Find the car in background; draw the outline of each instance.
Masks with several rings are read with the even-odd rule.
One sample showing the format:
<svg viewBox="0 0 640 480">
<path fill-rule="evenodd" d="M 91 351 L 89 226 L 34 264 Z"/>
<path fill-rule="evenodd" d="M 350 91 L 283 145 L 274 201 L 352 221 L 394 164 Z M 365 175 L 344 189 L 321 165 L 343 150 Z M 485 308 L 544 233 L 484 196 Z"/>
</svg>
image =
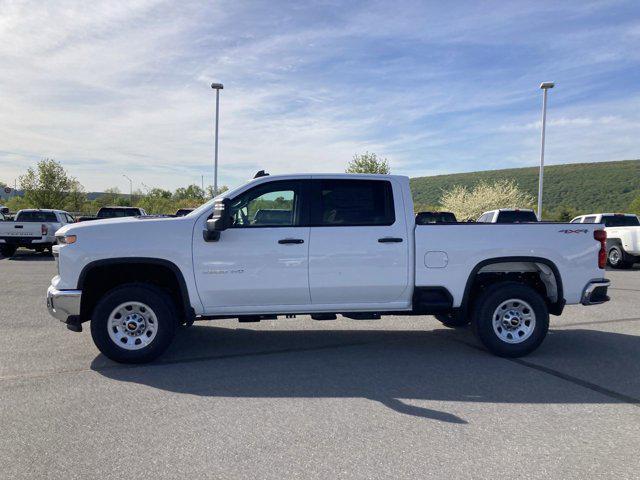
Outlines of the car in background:
<svg viewBox="0 0 640 480">
<path fill-rule="evenodd" d="M 599 223 L 604 224 L 607 235 L 607 263 L 613 268 L 631 268 L 634 263 L 640 262 L 640 221 L 637 215 L 633 214 L 615 213 L 585 214 L 574 218 L 570 223 Z"/>
<path fill-rule="evenodd" d="M 148 216 L 144 209 L 136 207 L 120 206 L 106 206 L 99 209 L 96 216 L 83 216 L 78 218 L 78 222 L 81 222 L 93 220 L 99 220 L 111 218 L 117 218 L 141 216 Z"/>
<path fill-rule="evenodd" d="M 535 213 L 532 209 L 498 209 L 483 213 L 476 221 L 479 223 L 497 223 L 501 224 L 518 223 L 528 223 L 539 222 Z"/>
<path fill-rule="evenodd" d="M 190 213 L 195 209 L 193 208 L 181 208 L 177 210 L 174 216 L 176 217 L 180 217 L 185 216 Z"/>
<path fill-rule="evenodd" d="M 458 223 L 454 213 L 445 211 L 425 211 L 417 213 L 415 220 L 416 225 L 440 224 L 453 223 Z"/>
<path fill-rule="evenodd" d="M 46 249 L 51 250 L 56 241 L 55 232 L 62 227 L 76 220 L 68 213 L 61 210 L 39 209 L 25 209 L 17 212 L 14 221 L 7 221 L 0 223 L 0 252 L 3 256 L 10 257 L 20 247 L 42 252 Z"/>
</svg>

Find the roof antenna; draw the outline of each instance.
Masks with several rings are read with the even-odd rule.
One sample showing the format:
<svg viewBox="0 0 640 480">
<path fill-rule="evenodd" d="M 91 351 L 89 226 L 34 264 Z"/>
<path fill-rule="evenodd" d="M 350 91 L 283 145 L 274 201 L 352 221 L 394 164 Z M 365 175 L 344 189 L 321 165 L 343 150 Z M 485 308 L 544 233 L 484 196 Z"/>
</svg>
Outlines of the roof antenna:
<svg viewBox="0 0 640 480">
<path fill-rule="evenodd" d="M 264 170 L 260 170 L 255 174 L 253 178 L 258 178 L 266 176 L 270 175 L 268 174 L 270 173 L 266 173 Z"/>
</svg>

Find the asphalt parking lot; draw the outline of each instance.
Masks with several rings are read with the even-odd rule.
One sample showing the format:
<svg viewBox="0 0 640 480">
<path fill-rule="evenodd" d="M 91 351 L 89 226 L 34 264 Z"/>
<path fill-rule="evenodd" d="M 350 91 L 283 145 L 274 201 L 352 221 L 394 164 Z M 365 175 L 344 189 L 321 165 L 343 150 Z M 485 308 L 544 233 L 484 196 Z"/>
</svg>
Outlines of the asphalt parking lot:
<svg viewBox="0 0 640 480">
<path fill-rule="evenodd" d="M 87 327 L 80 335 L 69 331 L 45 312 L 44 293 L 56 269 L 52 257 L 20 251 L 12 260 L 0 257 L 0 478 L 225 478 L 277 479 L 300 478 L 638 478 L 640 437 L 640 270 L 606 272 L 613 283 L 610 303 L 593 307 L 569 306 L 562 317 L 552 317 L 552 330 L 542 347 L 531 356 L 513 361 L 494 357 L 481 350 L 469 331 L 444 329 L 433 317 L 386 317 L 378 321 L 340 320 L 319 322 L 303 317 L 245 325 L 232 321 L 202 322 L 181 331 L 171 350 L 154 365 L 120 366 L 101 356 L 93 345 Z"/>
</svg>

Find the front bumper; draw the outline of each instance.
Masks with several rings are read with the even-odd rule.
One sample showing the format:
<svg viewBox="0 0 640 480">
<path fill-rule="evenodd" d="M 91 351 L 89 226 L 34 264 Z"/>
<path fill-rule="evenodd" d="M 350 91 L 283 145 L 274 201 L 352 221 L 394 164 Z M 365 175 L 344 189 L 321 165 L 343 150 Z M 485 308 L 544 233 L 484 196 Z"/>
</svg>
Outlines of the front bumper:
<svg viewBox="0 0 640 480">
<path fill-rule="evenodd" d="M 581 303 L 584 305 L 592 305 L 601 304 L 610 300 L 607 294 L 608 287 L 610 286 L 610 280 L 607 279 L 591 280 L 586 286 L 583 292 Z"/>
<path fill-rule="evenodd" d="M 77 324 L 80 314 L 80 309 L 82 290 L 59 290 L 52 286 L 49 286 L 46 299 L 47 307 L 50 314 L 55 318 L 67 324 Z"/>
</svg>

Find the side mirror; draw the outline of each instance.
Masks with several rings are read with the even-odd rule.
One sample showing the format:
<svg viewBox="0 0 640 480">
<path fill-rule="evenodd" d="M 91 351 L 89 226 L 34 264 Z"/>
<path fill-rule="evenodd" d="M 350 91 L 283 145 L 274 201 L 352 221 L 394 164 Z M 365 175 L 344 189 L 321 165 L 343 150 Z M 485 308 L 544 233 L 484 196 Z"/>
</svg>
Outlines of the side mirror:
<svg viewBox="0 0 640 480">
<path fill-rule="evenodd" d="M 229 203 L 229 199 L 224 198 L 216 201 L 214 204 L 214 211 L 212 217 L 206 221 L 206 229 L 204 232 L 204 237 L 205 241 L 218 241 L 220 237 L 220 233 L 231 226 L 231 219 L 228 207 Z"/>
</svg>

